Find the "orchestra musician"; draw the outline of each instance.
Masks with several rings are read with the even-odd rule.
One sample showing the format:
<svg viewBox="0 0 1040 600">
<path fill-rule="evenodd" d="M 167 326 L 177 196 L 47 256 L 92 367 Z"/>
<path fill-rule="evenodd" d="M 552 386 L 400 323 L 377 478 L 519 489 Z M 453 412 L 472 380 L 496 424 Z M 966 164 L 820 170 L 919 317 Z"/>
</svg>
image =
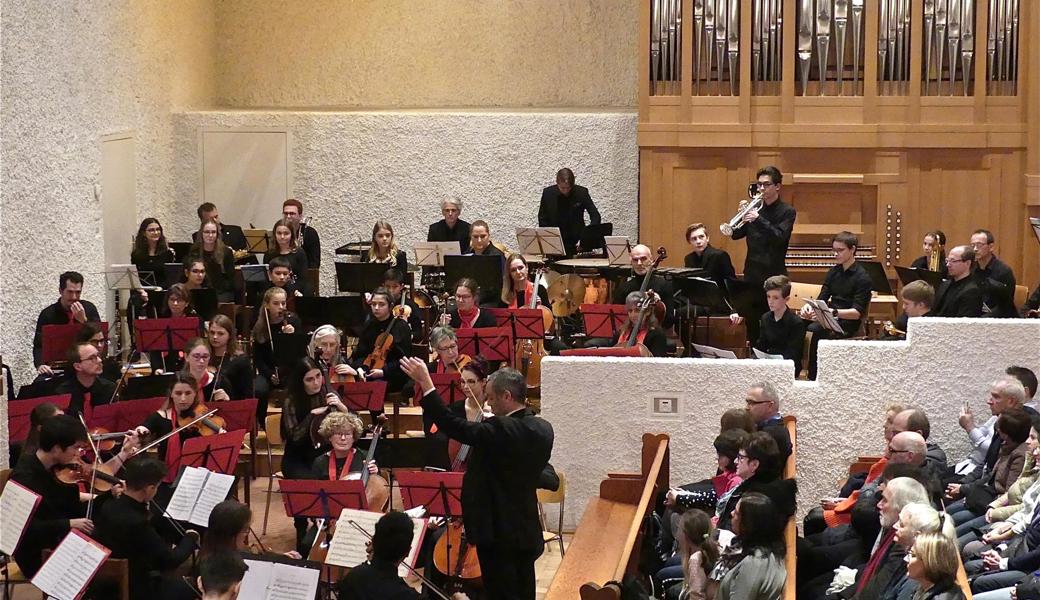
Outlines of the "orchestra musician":
<svg viewBox="0 0 1040 600">
<path fill-rule="evenodd" d="M 567 255 L 571 256 L 580 251 L 579 244 L 581 236 L 586 226 L 584 214 L 588 213 L 589 225 L 600 225 L 601 216 L 586 187 L 575 184 L 575 177 L 571 168 L 561 168 L 556 175 L 556 184 L 543 188 L 538 211 L 538 227 L 559 227 Z"/>
<path fill-rule="evenodd" d="M 211 353 L 209 368 L 220 382 L 219 387 L 225 390 L 232 401 L 251 397 L 253 385 L 253 369 L 250 359 L 239 347 L 236 329 L 232 320 L 224 314 L 217 314 L 208 322 L 207 337 Z"/>
<path fill-rule="evenodd" d="M 971 234 L 970 243 L 975 252 L 975 267 L 973 275 L 976 284 L 984 295 L 984 315 L 1003 318 L 1014 318 L 1019 314 L 1014 304 L 1014 295 L 1016 280 L 1013 270 L 996 256 L 993 250 L 995 239 L 991 231 L 984 229 L 978 229 Z"/>
<path fill-rule="evenodd" d="M 310 294 L 304 292 L 298 283 L 302 283 L 298 278 L 294 283 L 294 277 L 295 273 L 292 266 L 289 261 L 285 256 L 274 256 L 267 263 L 267 281 L 260 284 L 260 289 L 254 288 L 254 298 L 258 295 L 261 297 L 268 289 L 275 288 L 279 288 L 285 290 L 287 297 L 302 297 Z"/>
<path fill-rule="evenodd" d="M 668 346 L 667 337 L 660 327 L 653 310 L 652 306 L 644 311 L 640 307 L 648 295 L 638 290 L 629 293 L 625 300 L 625 304 L 628 318 L 618 333 L 617 337 L 612 340 L 612 345 L 622 347 L 627 346 L 633 331 L 642 314 L 642 321 L 637 336 L 636 343 L 641 344 L 655 357 L 666 357 L 668 353 Z"/>
<path fill-rule="evenodd" d="M 30 424 L 29 430 L 18 455 L 20 460 L 22 456 L 35 453 L 39 448 L 39 444 L 40 430 L 44 422 L 54 416 L 66 413 L 58 406 L 49 402 L 41 402 L 32 409 L 29 416 Z"/>
<path fill-rule="evenodd" d="M 184 279 L 183 285 L 185 290 L 189 292 L 199 289 L 209 288 L 205 261 L 196 256 L 194 257 L 189 254 L 188 258 L 184 262 Z"/>
<path fill-rule="evenodd" d="M 158 492 L 162 481 L 167 475 L 167 467 L 160 460 L 147 456 L 136 456 L 124 465 L 125 491 L 117 498 L 101 506 L 96 519 L 94 536 L 97 541 L 112 551 L 111 558 L 126 560 L 129 573 L 130 600 L 150 600 L 169 588 L 184 586 L 182 580 L 171 572 L 189 558 L 198 546 L 200 536 L 197 530 L 188 529 L 174 547 L 162 538 L 151 521 L 151 504 Z"/>
<path fill-rule="evenodd" d="M 753 347 L 767 354 L 779 355 L 794 362 L 795 376 L 800 374 L 806 326 L 804 321 L 793 311 L 788 308 L 787 304 L 792 288 L 789 278 L 783 275 L 768 277 L 763 285 L 769 309 L 761 318 L 758 337 Z"/>
<path fill-rule="evenodd" d="M 66 412 L 73 416 L 82 414 L 88 420 L 93 408 L 112 402 L 116 389 L 116 384 L 102 376 L 103 366 L 103 356 L 95 345 L 89 342 L 76 342 L 67 350 L 67 359 L 70 369 L 56 389 L 57 394 L 71 394 L 70 402 Z"/>
<path fill-rule="evenodd" d="M 319 435 L 328 441 L 331 446 L 330 450 L 314 459 L 311 469 L 315 479 L 330 480 L 359 479 L 362 470 L 366 469 L 371 474 L 378 474 L 378 467 L 375 461 L 365 464 L 365 454 L 356 450 L 355 445 L 364 433 L 364 426 L 360 418 L 353 413 L 337 412 L 331 414 L 323 420 L 319 428 Z"/>
<path fill-rule="evenodd" d="M 390 268 L 383 275 L 382 285 L 390 294 L 392 308 L 400 305 L 402 293 L 404 293 L 404 285 L 405 279 L 404 272 L 397 268 Z M 407 323 L 413 335 L 412 336 L 413 341 L 422 342 L 423 326 L 422 314 L 417 304 L 410 298 L 405 298 L 405 304 L 408 308 L 408 313 Z"/>
<path fill-rule="evenodd" d="M 549 461 L 553 442 L 553 430 L 549 423 L 534 415 L 526 403 L 527 384 L 523 375 L 514 369 L 504 368 L 490 375 L 486 386 L 487 402 L 494 415 L 479 422 L 471 422 L 448 410 L 434 386 L 425 362 L 416 358 L 402 359 L 402 368 L 423 392 L 422 406 L 431 416 L 438 429 L 451 438 L 472 446 L 462 488 L 462 506 L 466 539 L 477 548 L 484 588 L 489 598 L 534 600 L 535 596 L 535 560 L 542 554 L 544 544 L 537 505 L 536 490 L 541 475 Z"/>
<path fill-rule="evenodd" d="M 1039 284 L 1028 298 L 1022 310 L 1022 316 L 1028 317 L 1037 316 L 1038 311 L 1040 311 L 1040 286 Z"/>
<path fill-rule="evenodd" d="M 908 325 L 909 318 L 933 316 L 932 309 L 935 299 L 935 290 L 931 285 L 922 280 L 917 280 L 904 285 L 900 293 L 903 310 L 903 314 L 898 317 L 891 330 L 887 331 L 886 339 L 905 339 Z"/>
<path fill-rule="evenodd" d="M 480 296 L 480 288 L 476 281 L 470 278 L 462 278 L 454 286 L 456 308 L 441 316 L 441 324 L 450 326 L 454 329 L 465 328 L 475 328 L 494 327 L 495 323 L 494 317 L 489 313 L 482 311 L 478 305 L 478 300 Z"/>
<path fill-rule="evenodd" d="M 401 390 L 407 379 L 400 370 L 399 365 L 401 359 L 411 354 L 411 332 L 406 321 L 402 319 L 394 318 L 391 311 L 391 294 L 384 288 L 377 288 L 371 295 L 369 302 L 371 316 L 364 325 L 353 353 L 350 358 L 348 374 L 357 375 L 363 380 L 384 379 L 388 383 L 387 391 L 396 392 Z M 393 338 L 386 347 L 381 337 L 385 333 Z M 382 358 L 382 367 L 370 360 L 377 355 Z"/>
<path fill-rule="evenodd" d="M 237 225 L 222 224 L 217 206 L 210 202 L 206 202 L 197 207 L 197 214 L 201 228 L 207 221 L 214 221 L 219 227 L 221 242 L 233 251 L 243 251 L 249 246 L 241 227 Z M 247 255 L 237 262 L 241 264 L 253 264 L 258 261 L 251 255 Z M 199 231 L 195 231 L 192 236 L 192 242 L 198 243 Z"/>
<path fill-rule="evenodd" d="M 101 320 L 97 309 L 91 302 L 81 299 L 84 278 L 80 273 L 73 271 L 66 271 L 59 276 L 59 289 L 60 297 L 55 303 L 44 308 L 39 314 L 36 324 L 33 342 L 33 363 L 40 375 L 53 375 L 53 370 L 43 362 L 43 327 L 47 325 L 63 325 L 77 322 L 82 324 L 91 321 L 99 322 Z"/>
<path fill-rule="evenodd" d="M 464 361 L 460 361 L 458 341 L 454 329 L 449 326 L 438 326 L 431 331 L 429 343 L 431 349 L 436 355 L 428 366 L 432 373 L 447 373 L 457 371 L 456 365 L 462 362 L 469 362 L 470 357 L 466 356 Z"/>
<path fill-rule="evenodd" d="M 234 253 L 220 238 L 220 224 L 212 218 L 203 222 L 199 230 L 196 240 L 189 251 L 188 258 L 185 262 L 201 259 L 205 267 L 207 284 L 216 291 L 219 302 L 234 302 L 234 287 L 233 283 L 235 262 Z"/>
<path fill-rule="evenodd" d="M 406 253 L 398 248 L 392 225 L 388 221 L 379 220 L 374 223 L 371 241 L 371 246 L 367 254 L 362 255 L 362 262 L 383 263 L 393 268 L 399 269 L 402 273 L 406 273 L 408 268 L 407 257 Z"/>
<path fill-rule="evenodd" d="M 271 390 L 281 385 L 280 377 L 277 371 L 274 350 L 273 334 L 279 333 L 290 334 L 295 333 L 302 325 L 298 317 L 288 312 L 286 308 L 287 298 L 286 292 L 282 288 L 272 287 L 265 292 L 258 313 L 257 319 L 252 331 L 252 356 L 257 374 L 254 380 L 254 389 L 258 402 L 258 410 L 266 414 L 269 395 Z"/>
<path fill-rule="evenodd" d="M 711 246 L 707 229 L 703 223 L 695 223 L 688 226 L 686 230 L 686 239 L 691 248 L 691 252 L 685 256 L 684 266 L 688 268 L 698 268 L 706 270 L 705 277 L 716 282 L 722 290 L 726 290 L 724 281 L 737 278 L 728 252 Z"/>
<path fill-rule="evenodd" d="M 945 248 L 947 239 L 945 233 L 940 230 L 934 230 L 926 233 L 923 239 L 922 247 L 924 254 L 914 260 L 911 264 L 911 268 L 927 270 L 932 270 L 939 273 L 945 278 L 949 275 L 945 263 Z"/>
<path fill-rule="evenodd" d="M 247 558 L 258 554 L 280 556 L 293 559 L 301 559 L 301 555 L 296 550 L 279 554 L 271 552 L 263 547 L 257 548 L 250 544 L 252 513 L 250 506 L 233 499 L 227 499 L 215 505 L 209 515 L 207 531 L 200 548 L 199 559 L 203 564 L 212 557 L 224 552 L 233 552 Z"/>
<path fill-rule="evenodd" d="M 248 568 L 242 557 L 232 552 L 224 551 L 210 555 L 206 561 L 200 563 L 197 584 L 201 593 L 201 600 L 238 600 L 242 581 Z"/>
<path fill-rule="evenodd" d="M 296 287 L 305 295 L 309 295 L 309 290 L 306 284 L 306 277 L 308 266 L 308 260 L 306 255 L 299 247 L 299 242 L 297 236 L 297 231 L 292 222 L 284 218 L 277 221 L 272 228 L 272 235 L 273 245 L 264 255 L 264 260 L 268 265 L 269 277 L 274 285 L 273 268 L 272 263 L 275 258 L 283 259 L 287 265 L 290 271 L 289 276 L 296 275 Z M 286 287 L 284 283 L 278 287 Z"/>
<path fill-rule="evenodd" d="M 165 264 L 176 262 L 175 254 L 168 244 L 164 234 L 162 226 L 157 219 L 150 217 L 143 220 L 135 237 L 131 257 L 131 263 L 135 265 L 142 277 L 149 273 L 155 285 L 165 289 L 173 282 L 167 282 Z"/>
<path fill-rule="evenodd" d="M 843 231 L 834 236 L 832 243 L 836 263 L 828 272 L 824 280 L 818 299 L 828 304 L 843 331 L 839 333 L 826 329 L 817 322 L 811 323 L 806 330 L 811 333 L 808 374 L 809 380 L 815 380 L 817 371 L 817 350 L 820 339 L 838 339 L 851 337 L 857 333 L 866 314 L 870 303 L 872 283 L 866 271 L 856 260 L 856 251 L 859 241 L 857 236 L 847 231 Z M 806 304 L 801 308 L 800 315 L 803 319 L 812 319 L 814 311 L 810 305 Z"/>
<path fill-rule="evenodd" d="M 484 256 L 500 256 L 504 258 L 504 252 L 490 239 L 490 228 L 486 221 L 482 220 L 473 221 L 470 230 L 469 250 L 468 254 Z"/>
<path fill-rule="evenodd" d="M 88 342 L 96 348 L 102 358 L 102 376 L 109 380 L 114 381 L 119 379 L 122 371 L 120 361 L 118 356 L 108 356 L 108 340 L 99 322 L 86 322 L 79 330 L 74 341 L 77 342 Z"/>
<path fill-rule="evenodd" d="M 974 248 L 969 245 L 954 246 L 949 250 L 945 261 L 949 274 L 949 279 L 944 280 L 936 292 L 936 303 L 934 311 L 936 316 L 945 317 L 981 317 L 984 297 L 971 274 L 975 256 Z"/>
<path fill-rule="evenodd" d="M 16 563 L 27 578 L 32 578 L 41 567 L 43 550 L 55 548 L 72 528 L 89 535 L 94 531 L 94 523 L 85 517 L 85 507 L 81 501 L 79 486 L 65 483 L 58 479 L 56 471 L 60 466 L 76 463 L 89 447 L 87 432 L 79 420 L 69 415 L 59 414 L 45 420 L 40 428 L 39 447 L 34 453 L 22 455 L 11 474 L 10 480 L 18 483 L 41 497 L 13 554 Z"/>
<path fill-rule="evenodd" d="M 190 373 L 182 371 L 176 373 L 165 402 L 158 410 L 150 414 L 141 425 L 134 430 L 139 437 L 153 436 L 157 439 L 177 429 L 179 419 L 194 420 L 195 412 L 201 400 L 198 393 L 199 383 Z M 178 432 L 158 444 L 158 455 L 165 462 L 168 471 L 164 480 L 167 484 L 172 483 L 179 470 L 182 446 L 184 441 L 202 435 L 199 427 L 189 427 Z"/>
<path fill-rule="evenodd" d="M 634 291 L 639 291 L 646 274 L 653 263 L 653 254 L 650 248 L 643 244 L 639 244 L 630 249 L 630 257 L 632 269 L 632 276 L 617 286 L 614 291 L 612 299 L 613 304 L 626 304 L 629 294 Z M 664 316 L 662 326 L 669 327 L 672 323 L 674 293 L 671 283 L 655 273 L 651 275 L 647 291 L 654 291 L 665 307 Z"/>
<path fill-rule="evenodd" d="M 442 220 L 430 225 L 428 230 L 427 241 L 432 242 L 446 242 L 457 241 L 460 245 L 460 254 L 466 254 L 469 250 L 471 225 L 467 222 L 460 219 L 463 203 L 461 199 L 453 198 L 441 201 Z"/>
<path fill-rule="evenodd" d="M 550 303 L 545 288 L 540 286 L 535 290 L 534 284 L 529 278 L 529 269 L 527 261 L 522 254 L 512 253 L 506 259 L 506 271 L 503 275 L 503 283 L 501 297 L 501 307 L 513 309 L 527 307 L 530 302 L 531 295 L 537 293 L 538 299 L 538 304 L 548 307 Z"/>
<path fill-rule="evenodd" d="M 223 388 L 226 382 L 222 375 L 218 382 L 216 370 L 209 370 L 212 352 L 206 339 L 199 337 L 189 341 L 185 349 L 185 361 L 184 372 L 188 373 L 198 383 L 197 394 L 203 403 L 226 401 L 230 400 L 230 396 Z"/>
<path fill-rule="evenodd" d="M 165 295 L 165 306 L 156 308 L 157 318 L 174 318 L 197 317 L 192 302 L 189 283 L 177 283 L 170 286 Z M 161 351 L 149 351 L 148 356 L 153 372 L 176 372 L 184 367 L 184 358 L 180 352 L 172 353 Z M 189 282 L 204 277 L 204 267 L 201 262 L 195 262 L 190 269 L 198 272 L 188 278 Z"/>
<path fill-rule="evenodd" d="M 283 219 L 290 222 L 296 234 L 297 240 L 307 259 L 307 268 L 316 268 L 320 267 L 321 254 L 320 237 L 316 229 L 303 220 L 303 205 L 299 200 L 291 198 L 284 201 L 282 209 Z"/>
</svg>

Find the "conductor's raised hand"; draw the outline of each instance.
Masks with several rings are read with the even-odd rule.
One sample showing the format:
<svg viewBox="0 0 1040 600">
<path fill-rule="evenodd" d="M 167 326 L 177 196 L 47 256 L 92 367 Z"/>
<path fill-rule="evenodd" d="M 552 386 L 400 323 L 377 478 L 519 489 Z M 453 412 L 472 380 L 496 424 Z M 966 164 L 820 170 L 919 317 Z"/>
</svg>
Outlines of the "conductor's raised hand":
<svg viewBox="0 0 1040 600">
<path fill-rule="evenodd" d="M 401 359 L 400 364 L 401 369 L 421 388 L 424 394 L 435 388 L 426 363 L 421 359 L 413 357 L 406 357 Z"/>
</svg>

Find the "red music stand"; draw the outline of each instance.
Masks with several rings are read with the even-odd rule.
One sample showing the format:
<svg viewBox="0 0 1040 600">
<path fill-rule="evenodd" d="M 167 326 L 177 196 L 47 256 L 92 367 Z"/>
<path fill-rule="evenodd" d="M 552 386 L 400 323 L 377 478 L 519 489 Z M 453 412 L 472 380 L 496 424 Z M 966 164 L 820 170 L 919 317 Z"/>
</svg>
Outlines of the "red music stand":
<svg viewBox="0 0 1040 600">
<path fill-rule="evenodd" d="M 122 401 L 98 406 L 92 409 L 88 423 L 91 428 L 100 427 L 107 429 L 112 432 L 126 431 L 142 424 L 150 414 L 158 410 L 166 400 L 165 396 L 143 399 Z"/>
<path fill-rule="evenodd" d="M 244 430 L 248 432 L 253 432 L 257 426 L 256 415 L 257 399 L 253 398 L 239 400 L 219 402 L 211 402 L 206 406 L 210 409 L 217 409 L 217 415 L 224 419 L 226 424 L 225 429 L 229 431 Z"/>
<path fill-rule="evenodd" d="M 342 401 L 349 410 L 356 413 L 361 411 L 382 412 L 385 406 L 387 382 L 383 380 L 343 383 L 334 385 L 333 389 L 339 394 Z"/>
<path fill-rule="evenodd" d="M 76 322 L 62 325 L 44 325 L 42 331 L 42 358 L 44 363 L 64 362 L 68 350 L 73 344 L 84 324 Z M 102 334 L 107 338 L 109 327 L 107 322 L 101 321 Z"/>
<path fill-rule="evenodd" d="M 459 400 L 463 400 L 466 396 L 464 391 L 461 386 L 461 375 L 458 373 L 431 373 L 431 378 L 438 393 L 446 405 L 449 405 Z M 422 389 L 417 386 L 413 398 L 413 406 L 419 406 L 423 393 Z"/>
<path fill-rule="evenodd" d="M 189 466 L 205 468 L 211 471 L 233 476 L 241 447 L 246 434 L 246 430 L 240 429 L 226 433 L 192 438 L 185 441 L 183 445 L 180 460 L 180 466 L 185 467 Z"/>
<path fill-rule="evenodd" d="M 420 505 L 425 507 L 428 515 L 441 516 L 449 518 L 462 516 L 461 494 L 464 472 L 434 472 L 397 470 L 394 475 L 400 487 L 404 509 L 408 510 Z"/>
<path fill-rule="evenodd" d="M 343 508 L 368 510 L 365 486 L 360 479 L 348 480 L 304 480 L 282 479 L 278 482 L 287 516 L 295 517 L 318 518 L 330 519 L 338 517 Z"/>
<path fill-rule="evenodd" d="M 604 357 L 643 357 L 641 345 L 637 345 L 632 347 L 615 347 L 581 348 L 564 350 L 560 352 L 560 356 L 581 356 Z"/>
<path fill-rule="evenodd" d="M 495 322 L 494 327 L 505 327 L 510 325 L 511 318 L 510 314 L 510 309 L 506 308 L 481 308 L 480 310 L 489 314 L 493 317 Z"/>
<path fill-rule="evenodd" d="M 33 409 L 40 404 L 48 402 L 56 405 L 64 411 L 68 408 L 71 397 L 70 393 L 29 399 L 12 401 L 8 405 L 9 439 L 10 443 L 20 443 L 25 441 L 31 428 L 30 415 Z"/>
<path fill-rule="evenodd" d="M 510 327 L 495 327 L 493 328 L 461 328 L 456 330 L 456 335 L 458 342 L 460 354 L 467 354 L 474 357 L 479 356 L 490 362 L 496 361 L 511 362 L 513 345 Z"/>
<path fill-rule="evenodd" d="M 179 317 L 177 318 L 143 319 L 134 321 L 137 347 L 139 351 L 175 352 L 183 349 L 191 339 L 199 336 L 199 319 L 195 317 Z"/>
<path fill-rule="evenodd" d="M 583 322 L 587 338 L 614 338 L 622 328 L 624 323 L 628 318 L 626 305 L 602 304 L 581 304 L 579 309 L 583 318 Z"/>
<path fill-rule="evenodd" d="M 516 309 L 508 309 L 511 316 L 512 336 L 514 340 L 525 339 L 539 340 L 544 339 L 546 333 L 543 318 L 543 311 L 539 308 L 520 308 Z"/>
</svg>

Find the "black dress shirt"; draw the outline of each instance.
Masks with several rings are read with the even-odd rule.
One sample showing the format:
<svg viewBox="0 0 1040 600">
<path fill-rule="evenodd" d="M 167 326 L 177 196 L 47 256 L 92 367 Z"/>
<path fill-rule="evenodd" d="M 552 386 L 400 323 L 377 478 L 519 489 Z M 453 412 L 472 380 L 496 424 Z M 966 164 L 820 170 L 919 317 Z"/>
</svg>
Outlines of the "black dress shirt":
<svg viewBox="0 0 1040 600">
<path fill-rule="evenodd" d="M 35 367 L 39 367 L 43 362 L 43 326 L 48 325 L 65 325 L 76 322 L 73 318 L 71 312 L 66 311 L 62 306 L 59 301 L 43 309 L 40 313 L 37 320 L 33 342 L 33 361 Z M 90 302 L 86 300 L 79 300 L 86 315 L 87 322 L 99 322 L 100 318 L 97 308 Z"/>
<path fill-rule="evenodd" d="M 184 536 L 175 548 L 163 540 L 150 521 L 149 506 L 125 494 L 106 503 L 97 512 L 94 538 L 112 551 L 111 558 L 126 559 L 128 563 L 130 598 L 134 600 L 151 600 L 160 590 L 161 580 L 156 574 L 173 570 L 191 556 L 196 544 L 190 536 Z"/>
<path fill-rule="evenodd" d="M 762 315 L 759 330 L 759 336 L 754 346 L 759 350 L 768 354 L 781 355 L 786 359 L 794 361 L 796 375 L 800 371 L 803 352 L 806 326 L 806 321 L 798 316 L 794 311 L 787 309 L 780 320 L 776 320 L 771 310 Z"/>
<path fill-rule="evenodd" d="M 307 259 L 307 266 L 310 268 L 316 268 L 320 267 L 321 251 L 320 238 L 316 229 L 311 226 L 303 227 L 302 240 L 302 249 Z"/>
<path fill-rule="evenodd" d="M 253 367 L 249 356 L 242 354 L 231 356 L 225 356 L 222 361 L 218 356 L 211 356 L 210 365 L 218 369 L 220 374 L 219 382 L 215 387 L 226 391 L 231 400 L 239 400 L 253 397 Z"/>
<path fill-rule="evenodd" d="M 837 264 L 829 270 L 825 278 L 820 294 L 819 299 L 825 301 L 831 308 L 844 309 L 855 309 L 860 313 L 860 318 L 855 320 L 839 319 L 840 324 L 847 335 L 854 335 L 858 330 L 862 321 L 866 318 L 871 296 L 872 282 L 865 269 L 856 261 L 847 269 Z"/>
<path fill-rule="evenodd" d="M 994 255 L 985 269 L 977 264 L 973 274 L 976 283 L 984 297 L 984 305 L 990 310 L 990 317 L 1013 318 L 1017 316 L 1017 310 L 1014 304 L 1014 295 L 1016 283 L 1015 275 L 1009 266 Z"/>
<path fill-rule="evenodd" d="M 88 393 L 90 398 L 90 406 L 95 407 L 111 403 L 117 385 L 109 380 L 99 376 L 90 388 L 84 387 L 71 371 L 62 381 L 56 390 L 56 394 L 71 394 L 70 404 L 65 412 L 73 416 L 77 416 L 83 412 L 84 403 Z"/>
<path fill-rule="evenodd" d="M 234 294 L 234 284 L 235 262 L 231 247 L 225 249 L 223 258 L 218 261 L 212 251 L 191 251 L 186 262 L 193 260 L 202 260 L 206 270 L 205 286 L 214 289 L 218 296 L 218 301 L 228 301 L 227 297 Z"/>
<path fill-rule="evenodd" d="M 243 250 L 248 248 L 248 243 L 241 227 L 237 225 L 221 224 L 220 227 L 221 239 L 223 243 L 233 250 Z M 192 241 L 197 243 L 199 234 L 196 230 L 192 235 Z"/>
<path fill-rule="evenodd" d="M 396 564 L 376 559 L 353 568 L 343 579 L 336 583 L 337 597 L 354 600 L 419 600 L 423 597 L 398 576 Z"/>
<path fill-rule="evenodd" d="M 430 225 L 428 232 L 427 241 L 434 242 L 445 242 L 458 241 L 460 244 L 460 253 L 463 254 L 469 252 L 470 233 L 471 225 L 466 221 L 459 219 L 453 228 L 449 228 L 444 219 Z"/>
<path fill-rule="evenodd" d="M 700 268 L 705 270 L 707 278 L 712 279 L 725 291 L 724 282 L 730 279 L 736 279 L 736 274 L 729 255 L 725 250 L 718 249 L 708 245 L 700 256 L 695 252 L 691 252 L 685 256 L 684 266 L 688 268 Z"/>
<path fill-rule="evenodd" d="M 648 289 L 653 290 L 665 305 L 665 313 L 662 323 L 664 327 L 670 326 L 673 320 L 674 306 L 674 293 L 671 282 L 655 274 L 650 279 Z M 644 276 L 634 275 L 616 287 L 612 299 L 613 304 L 625 304 L 625 300 L 628 294 L 641 288 Z"/>
<path fill-rule="evenodd" d="M 393 343 L 387 355 L 383 369 L 383 379 L 388 383 L 388 391 L 394 392 L 399 391 L 408 378 L 400 368 L 400 360 L 411 355 L 411 332 L 406 322 L 391 317 L 384 321 L 379 321 L 370 317 L 363 327 L 354 351 L 349 362 L 354 369 L 363 369 L 363 362 L 373 353 L 378 336 L 382 333 L 389 332 L 393 338 Z"/>
<path fill-rule="evenodd" d="M 732 238 L 736 240 L 747 238 L 747 253 L 744 268 L 743 276 L 746 281 L 762 284 L 769 276 L 787 274 L 785 259 L 796 216 L 796 210 L 778 198 L 772 205 L 763 206 L 759 213 L 759 218 L 734 231 Z"/>
<path fill-rule="evenodd" d="M 57 480 L 52 471 L 46 469 L 34 453 L 23 454 L 12 472 L 10 480 L 18 483 L 41 496 L 41 501 L 32 516 L 14 553 L 15 561 L 28 578 L 33 577 L 42 565 L 42 553 L 44 549 L 54 549 L 70 530 L 70 519 L 81 518 L 85 515 L 85 505 L 79 501 L 79 486 L 65 484 Z"/>
<path fill-rule="evenodd" d="M 568 255 L 573 255 L 576 250 L 576 246 L 586 226 L 584 213 L 588 213 L 590 224 L 597 225 L 601 223 L 601 216 L 591 198 L 587 188 L 579 185 L 573 185 L 569 195 L 563 196 L 560 192 L 558 185 L 552 185 L 543 189 L 541 196 L 538 217 L 538 227 L 558 227 Z"/>
<path fill-rule="evenodd" d="M 928 261 L 929 257 L 926 255 L 919 257 L 912 262 L 911 267 L 919 269 L 928 270 Z M 948 270 L 945 262 L 944 257 L 940 257 L 938 274 L 939 272 L 943 278 L 948 278 Z"/>
<path fill-rule="evenodd" d="M 305 282 L 307 281 L 308 259 L 306 255 L 303 251 L 297 250 L 292 251 L 287 254 L 280 254 L 279 251 L 271 249 L 264 254 L 264 262 L 269 264 L 272 259 L 279 256 L 288 260 L 292 271 L 296 278 L 297 286 L 301 292 L 309 295 L 310 290 L 306 288 Z"/>
<path fill-rule="evenodd" d="M 135 265 L 142 278 L 142 283 L 146 285 L 149 278 L 154 282 L 156 286 L 166 289 L 176 281 L 168 281 L 165 264 L 176 262 L 175 254 L 172 249 L 167 248 L 166 252 L 160 252 L 154 255 L 131 253 L 131 263 Z"/>
<path fill-rule="evenodd" d="M 406 274 L 408 270 L 407 254 L 402 250 L 398 250 L 395 256 L 394 264 L 387 262 L 385 262 L 387 270 L 392 268 L 397 270 L 402 274 Z M 361 262 L 372 262 L 367 252 L 363 252 L 361 258 Z"/>
<path fill-rule="evenodd" d="M 254 339 L 252 357 L 258 374 L 268 380 L 270 380 L 276 369 L 276 363 L 271 342 L 261 343 Z M 283 319 L 281 323 L 271 324 L 271 330 L 272 334 L 281 333 L 285 325 L 292 325 L 295 332 L 302 333 L 302 323 L 297 315 L 291 314 L 287 319 Z"/>
<path fill-rule="evenodd" d="M 945 280 L 937 291 L 936 295 L 937 301 L 934 310 L 935 316 L 946 317 L 982 317 L 983 294 L 979 289 L 972 276 L 968 276 L 958 281 L 952 280 Z"/>
<path fill-rule="evenodd" d="M 285 444 L 283 453 L 282 470 L 286 479 L 309 479 L 314 478 L 313 466 L 315 460 L 327 451 L 327 447 L 315 447 L 310 435 L 311 426 L 315 416 L 310 411 L 318 407 L 328 405 L 321 393 L 300 398 L 290 396 L 284 404 L 281 428 Z"/>
<path fill-rule="evenodd" d="M 1036 310 L 1040 309 L 1040 284 L 1034 290 L 1027 300 L 1026 304 L 1024 308 L 1027 310 Z"/>
</svg>

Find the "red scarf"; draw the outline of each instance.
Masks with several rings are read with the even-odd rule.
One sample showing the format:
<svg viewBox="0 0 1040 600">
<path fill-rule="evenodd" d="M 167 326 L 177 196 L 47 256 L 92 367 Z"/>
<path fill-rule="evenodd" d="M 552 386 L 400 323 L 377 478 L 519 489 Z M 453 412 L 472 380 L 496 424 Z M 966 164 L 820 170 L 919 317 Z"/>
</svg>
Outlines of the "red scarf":
<svg viewBox="0 0 1040 600">
<path fill-rule="evenodd" d="M 895 529 L 888 532 L 885 536 L 863 570 L 862 575 L 857 586 L 856 592 L 857 596 L 863 589 L 872 577 L 886 556 L 889 549 L 894 542 L 895 534 Z"/>
<path fill-rule="evenodd" d="M 355 448 L 351 448 L 343 468 L 337 477 L 336 468 L 336 460 L 334 451 L 330 451 L 328 455 L 329 459 L 328 470 L 328 480 L 333 481 L 344 479 L 350 472 L 350 467 L 352 463 L 355 452 Z"/>
<path fill-rule="evenodd" d="M 166 441 L 167 447 L 166 446 L 165 462 L 169 471 L 163 481 L 169 484 L 175 480 L 178 474 L 181 457 L 181 444 L 179 432 L 169 437 Z M 166 417 L 170 420 L 172 429 L 176 430 L 178 426 L 176 414 L 174 409 L 170 407 L 167 411 Z"/>
<path fill-rule="evenodd" d="M 459 311 L 460 322 L 461 328 L 473 328 L 479 316 L 480 312 L 480 308 L 475 308 L 471 311 L 467 312 Z"/>
<path fill-rule="evenodd" d="M 526 281 L 526 286 L 524 292 L 526 301 L 524 306 L 519 306 L 518 302 L 519 300 L 519 294 L 515 294 L 508 308 L 512 309 L 521 308 L 526 308 L 528 304 L 529 304 L 534 293 L 533 287 L 533 282 L 529 281 Z"/>
</svg>

